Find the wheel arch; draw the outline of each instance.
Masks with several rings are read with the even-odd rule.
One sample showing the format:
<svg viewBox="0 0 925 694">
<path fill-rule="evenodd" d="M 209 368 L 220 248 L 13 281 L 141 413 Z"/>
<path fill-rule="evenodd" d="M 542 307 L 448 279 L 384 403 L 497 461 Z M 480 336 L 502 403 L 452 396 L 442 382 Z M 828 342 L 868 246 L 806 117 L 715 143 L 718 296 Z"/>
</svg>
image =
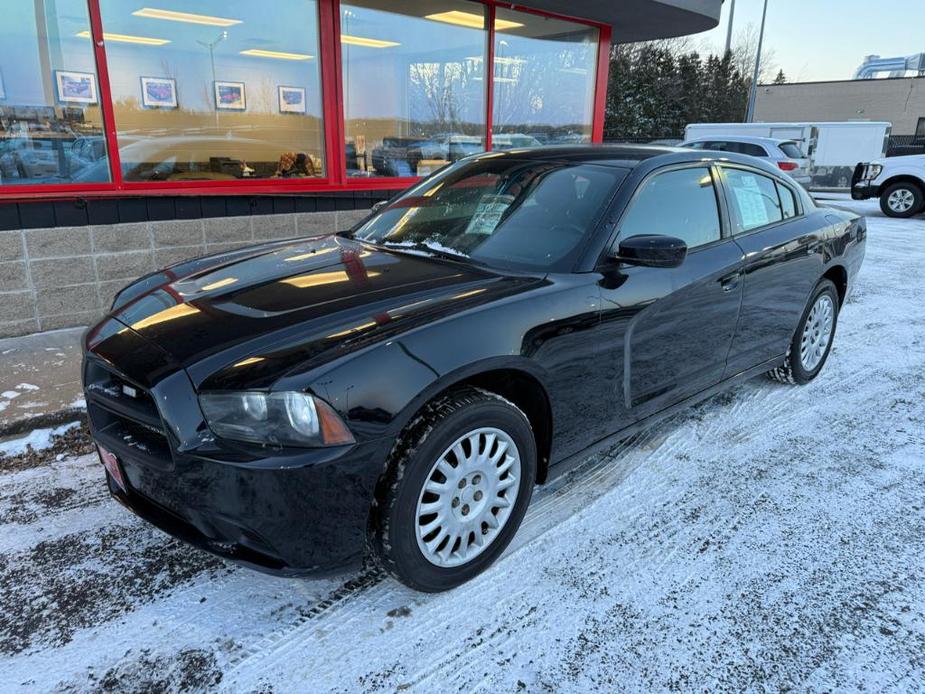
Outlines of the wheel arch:
<svg viewBox="0 0 925 694">
<path fill-rule="evenodd" d="M 843 305 L 847 295 L 848 285 L 848 274 L 846 268 L 842 265 L 836 264 L 831 266 L 826 270 L 821 279 L 828 279 L 834 284 L 838 293 L 839 303 L 839 310 Z"/>
<path fill-rule="evenodd" d="M 892 176 L 879 185 L 878 196 L 882 195 L 888 188 L 897 183 L 908 183 L 912 184 L 916 187 L 925 195 L 925 182 L 922 178 L 912 174 L 903 173 Z"/>
</svg>

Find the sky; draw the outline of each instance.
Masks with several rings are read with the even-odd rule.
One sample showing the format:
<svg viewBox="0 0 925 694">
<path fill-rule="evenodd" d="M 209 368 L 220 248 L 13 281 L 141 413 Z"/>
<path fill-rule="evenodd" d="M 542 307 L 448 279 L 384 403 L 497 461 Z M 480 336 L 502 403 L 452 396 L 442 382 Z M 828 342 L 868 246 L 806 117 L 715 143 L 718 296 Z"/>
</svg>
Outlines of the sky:
<svg viewBox="0 0 925 694">
<path fill-rule="evenodd" d="M 925 0 L 768 0 L 765 47 L 772 49 L 775 67 L 782 68 L 790 81 L 850 80 L 866 55 L 878 54 L 882 57 L 895 57 L 925 52 Z M 731 0 L 725 0 L 719 27 L 691 37 L 696 48 L 713 47 L 718 53 L 724 49 Z M 760 24 L 763 0 L 735 0 L 733 37 L 750 23 L 757 29 Z"/>
</svg>

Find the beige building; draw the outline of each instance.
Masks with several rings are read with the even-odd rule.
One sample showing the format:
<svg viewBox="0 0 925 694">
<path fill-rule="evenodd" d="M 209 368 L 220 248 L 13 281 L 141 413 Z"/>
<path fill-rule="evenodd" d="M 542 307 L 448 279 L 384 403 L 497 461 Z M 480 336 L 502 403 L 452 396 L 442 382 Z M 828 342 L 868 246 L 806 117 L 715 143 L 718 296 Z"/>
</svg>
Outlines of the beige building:
<svg viewBox="0 0 925 694">
<path fill-rule="evenodd" d="M 925 134 L 925 78 L 891 78 L 842 81 L 798 83 L 779 85 L 760 85 L 756 99 L 755 120 L 767 122 L 789 121 L 814 122 L 859 120 L 891 122 L 893 135 Z"/>
</svg>

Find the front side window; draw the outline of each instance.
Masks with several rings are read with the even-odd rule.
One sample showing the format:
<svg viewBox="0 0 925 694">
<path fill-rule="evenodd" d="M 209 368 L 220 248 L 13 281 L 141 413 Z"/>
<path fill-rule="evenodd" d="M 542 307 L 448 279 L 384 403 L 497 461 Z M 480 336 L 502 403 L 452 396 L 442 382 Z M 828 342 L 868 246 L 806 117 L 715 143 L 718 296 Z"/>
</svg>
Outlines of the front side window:
<svg viewBox="0 0 925 694">
<path fill-rule="evenodd" d="M 487 10 L 483 4 L 460 1 L 407 3 L 400 0 L 353 0 L 341 3 L 341 41 L 346 169 L 349 177 L 409 177 L 426 175 L 443 166 L 484 149 L 486 106 L 485 58 L 487 50 Z"/>
<path fill-rule="evenodd" d="M 86 0 L 58 0 L 54 2 L 8 2 L 3 4 L 0 26 L 0 186 L 69 183 L 79 180 L 96 183 L 110 182 L 110 169 L 106 152 L 97 73 Z"/>
<path fill-rule="evenodd" d="M 690 249 L 721 239 L 721 226 L 714 183 L 710 170 L 704 167 L 694 167 L 675 170 L 657 174 L 648 180 L 634 198 L 620 223 L 619 234 L 620 239 L 638 235 L 660 235 L 676 237 L 684 241 Z"/>
<path fill-rule="evenodd" d="M 603 208 L 624 176 L 623 170 L 598 165 L 486 159 L 450 168 L 412 189 L 357 230 L 357 238 L 385 246 L 417 252 L 454 255 L 491 265 L 543 271 L 568 271 Z"/>
<path fill-rule="evenodd" d="M 534 14 L 497 8 L 495 25 L 492 147 L 497 150 L 552 144 L 586 143 L 591 141 L 596 67 L 599 32 L 597 28 Z"/>
<path fill-rule="evenodd" d="M 748 170 L 728 168 L 725 172 L 725 178 L 730 194 L 730 204 L 733 221 L 737 232 L 744 232 L 781 221 L 783 217 L 780 200 L 777 191 L 775 181 L 769 177 Z"/>
<path fill-rule="evenodd" d="M 165 8 L 126 3 L 122 0 L 99 0 L 123 176 L 126 181 L 225 181 L 278 178 L 316 178 L 325 176 L 317 1 L 313 0 L 274 0 L 271 6 L 249 0 L 196 0 Z"/>
</svg>

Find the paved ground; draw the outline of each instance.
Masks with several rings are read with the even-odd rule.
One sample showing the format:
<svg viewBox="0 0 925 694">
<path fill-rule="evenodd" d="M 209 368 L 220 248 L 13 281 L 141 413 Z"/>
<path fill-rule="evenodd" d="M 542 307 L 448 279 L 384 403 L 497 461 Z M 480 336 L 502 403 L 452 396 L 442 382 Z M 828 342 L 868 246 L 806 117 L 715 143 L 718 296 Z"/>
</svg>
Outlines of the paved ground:
<svg viewBox="0 0 925 694">
<path fill-rule="evenodd" d="M 80 338 L 85 328 L 71 328 L 15 338 L 0 339 L 0 436 L 10 433 L 18 433 L 30 428 L 30 421 L 38 421 L 47 424 L 55 422 L 83 407 L 80 376 Z"/>
<path fill-rule="evenodd" d="M 491 571 L 448 595 L 420 596 L 372 572 L 316 581 L 279 580 L 234 567 L 181 545 L 136 520 L 104 495 L 100 465 L 85 450 L 78 432 L 42 454 L 0 461 L 0 679 L 4 690 L 188 690 L 216 687 L 232 691 L 457 691 L 848 690 L 904 691 L 925 689 L 925 260 L 925 220 L 884 220 L 874 205 L 848 203 L 871 214 L 867 261 L 856 292 L 842 313 L 833 353 L 823 374 L 808 387 L 788 387 L 757 379 L 665 422 L 540 491 L 514 544 Z"/>
</svg>

